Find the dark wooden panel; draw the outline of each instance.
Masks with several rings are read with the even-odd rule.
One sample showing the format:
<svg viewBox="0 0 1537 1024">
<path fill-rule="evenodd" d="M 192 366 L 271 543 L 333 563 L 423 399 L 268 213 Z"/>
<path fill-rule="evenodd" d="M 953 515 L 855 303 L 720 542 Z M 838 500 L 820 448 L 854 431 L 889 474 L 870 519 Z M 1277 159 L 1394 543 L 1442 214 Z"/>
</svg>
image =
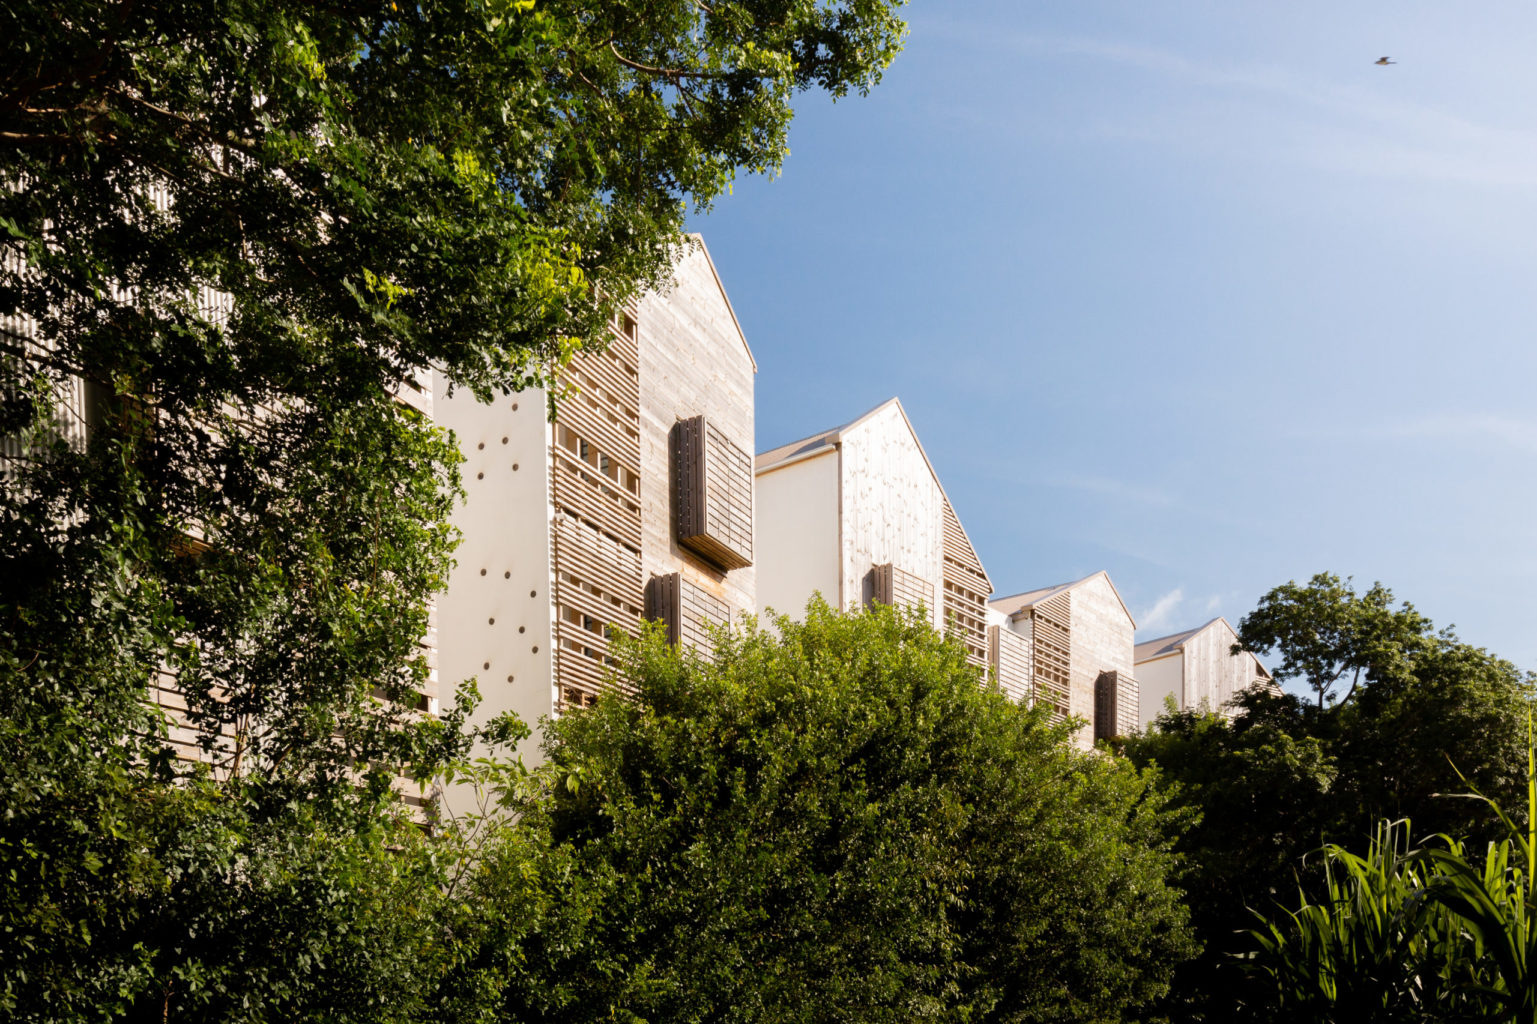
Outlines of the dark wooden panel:
<svg viewBox="0 0 1537 1024">
<path fill-rule="evenodd" d="M 674 514 L 677 542 L 727 571 L 752 565 L 753 526 L 752 521 L 753 480 L 751 457 L 702 416 L 698 416 L 678 422 L 673 429 L 672 443 L 674 460 Z"/>
</svg>

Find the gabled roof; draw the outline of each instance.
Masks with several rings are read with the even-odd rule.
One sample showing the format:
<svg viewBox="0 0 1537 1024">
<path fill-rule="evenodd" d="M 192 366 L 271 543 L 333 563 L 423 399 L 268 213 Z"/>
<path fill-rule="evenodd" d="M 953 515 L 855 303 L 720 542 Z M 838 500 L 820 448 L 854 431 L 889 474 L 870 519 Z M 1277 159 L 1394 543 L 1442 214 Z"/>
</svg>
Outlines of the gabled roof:
<svg viewBox="0 0 1537 1024">
<path fill-rule="evenodd" d="M 1213 619 L 1202 625 L 1173 634 L 1139 643 L 1134 646 L 1134 662 L 1142 662 L 1174 653 L 1182 649 L 1186 642 L 1219 620 Z"/>
<path fill-rule="evenodd" d="M 759 370 L 725 288 L 722 283 L 717 269 L 702 236 L 696 232 L 687 236 L 698 248 L 703 255 L 713 277 L 736 334 L 746 354 L 754 374 Z"/>
<path fill-rule="evenodd" d="M 1167 656 L 1182 650 L 1187 643 L 1195 637 L 1220 623 L 1236 638 L 1236 632 L 1223 616 L 1218 616 L 1200 626 L 1177 633 L 1136 644 L 1134 648 L 1134 665 Z M 1260 673 L 1267 679 L 1271 678 L 1270 674 L 1258 658 L 1254 657 L 1255 664 Z"/>
<path fill-rule="evenodd" d="M 899 399 L 893 397 L 845 424 L 827 429 L 759 454 L 755 457 L 755 474 L 775 468 L 784 463 L 837 447 L 842 442 L 844 434 L 860 425 L 893 404 L 901 411 Z M 913 431 L 914 439 L 922 453 L 922 446 Z M 903 418 L 911 432 L 911 426 L 902 410 Z M 929 462 L 924 452 L 925 463 Z M 928 467 L 933 472 L 931 462 Z"/>
<path fill-rule="evenodd" d="M 954 514 L 962 536 L 974 555 L 976 550 L 943 486 L 918 436 L 897 397 L 892 397 L 845 424 L 825 430 L 761 453 L 755 457 L 755 475 L 761 474 L 795 461 L 836 450 L 846 435 L 889 408 L 895 407 L 929 470 L 944 502 Z M 986 575 L 985 565 L 981 571 Z"/>
<path fill-rule="evenodd" d="M 991 600 L 988 605 L 994 610 L 1011 617 L 1017 617 L 1039 603 L 1081 586 L 1099 577 L 1103 576 L 1129 620 L 1135 629 L 1135 619 L 1106 571 L 1101 570 L 1081 579 Z"/>
</svg>

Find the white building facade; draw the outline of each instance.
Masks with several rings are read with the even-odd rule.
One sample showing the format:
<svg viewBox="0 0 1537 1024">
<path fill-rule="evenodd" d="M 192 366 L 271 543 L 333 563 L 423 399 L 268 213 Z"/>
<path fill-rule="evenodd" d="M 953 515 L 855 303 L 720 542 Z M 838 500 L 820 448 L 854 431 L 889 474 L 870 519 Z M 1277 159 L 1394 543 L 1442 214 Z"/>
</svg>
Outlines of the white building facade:
<svg viewBox="0 0 1537 1024">
<path fill-rule="evenodd" d="M 512 710 L 537 732 L 541 719 L 590 703 L 613 682 L 610 635 L 636 633 L 644 617 L 661 618 L 676 638 L 702 645 L 706 627 L 755 608 L 751 459 L 755 363 L 706 248 L 696 236 L 680 252 L 669 289 L 648 293 L 615 320 L 606 352 L 578 354 L 563 376 L 556 420 L 549 420 L 547 394 L 537 390 L 498 398 L 488 405 L 438 383 L 432 404 L 436 420 L 453 430 L 466 459 L 462 469 L 467 498 L 453 518 L 463 537 L 454 571 L 438 604 L 438 671 L 446 686 L 474 677 L 482 699 L 477 722 Z"/>
</svg>

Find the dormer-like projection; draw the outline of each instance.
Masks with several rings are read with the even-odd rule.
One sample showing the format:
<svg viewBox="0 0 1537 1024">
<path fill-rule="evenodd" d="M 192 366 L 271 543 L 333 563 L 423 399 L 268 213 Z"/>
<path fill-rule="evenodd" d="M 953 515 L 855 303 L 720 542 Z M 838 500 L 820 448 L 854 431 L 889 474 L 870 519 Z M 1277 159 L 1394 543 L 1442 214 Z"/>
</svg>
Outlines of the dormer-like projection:
<svg viewBox="0 0 1537 1024">
<path fill-rule="evenodd" d="M 702 415 L 677 422 L 673 435 L 676 536 L 678 543 L 722 570 L 739 569 L 753 564 L 753 469 L 751 456 L 733 443 Z"/>
<path fill-rule="evenodd" d="M 680 572 L 654 577 L 649 581 L 646 591 L 646 618 L 661 622 L 665 626 L 669 642 L 675 645 L 687 645 L 706 657 L 711 655 L 714 645 L 710 633 L 711 628 L 730 624 L 730 609 L 726 604 L 693 583 Z"/>
<path fill-rule="evenodd" d="M 934 587 L 932 583 L 891 563 L 874 566 L 872 573 L 872 599 L 877 602 L 905 609 L 915 609 L 921 607 L 932 609 L 934 605 Z"/>
</svg>

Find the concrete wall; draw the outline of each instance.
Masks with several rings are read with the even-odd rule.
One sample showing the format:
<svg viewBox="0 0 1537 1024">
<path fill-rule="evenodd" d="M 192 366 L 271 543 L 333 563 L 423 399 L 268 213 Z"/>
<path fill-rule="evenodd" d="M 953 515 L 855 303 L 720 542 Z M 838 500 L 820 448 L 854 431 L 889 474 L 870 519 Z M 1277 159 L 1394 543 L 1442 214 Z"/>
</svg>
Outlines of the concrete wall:
<svg viewBox="0 0 1537 1024">
<path fill-rule="evenodd" d="M 839 526 L 840 455 L 835 449 L 765 472 L 756 478 L 756 496 L 757 608 L 761 615 L 769 609 L 798 618 L 813 594 L 818 592 L 832 606 L 841 607 Z"/>
<path fill-rule="evenodd" d="M 500 397 L 485 405 L 463 390 L 450 396 L 441 378 L 434 386 L 433 404 L 438 424 L 453 430 L 466 460 L 461 469 L 467 498 L 451 519 L 464 536 L 446 589 L 437 602 L 438 668 L 444 705 L 448 705 L 459 682 L 476 677 L 482 699 L 475 720 L 482 722 L 510 709 L 532 727 L 553 710 L 550 506 L 547 464 L 549 434 L 544 393 L 535 391 Z"/>
<path fill-rule="evenodd" d="M 1135 675 L 1140 685 L 1140 702 L 1139 727 L 1145 729 L 1150 722 L 1165 710 L 1165 699 L 1172 696 L 1177 707 L 1182 707 L 1184 682 L 1183 657 L 1178 651 L 1173 654 L 1135 664 Z"/>
<path fill-rule="evenodd" d="M 845 608 L 861 606 L 870 595 L 868 574 L 873 565 L 891 563 L 932 583 L 934 596 L 927 604 L 937 629 L 942 624 L 940 605 L 943 547 L 943 495 L 899 407 L 893 402 L 842 435 L 842 590 Z"/>
<path fill-rule="evenodd" d="M 1124 609 L 1107 577 L 1100 573 L 1072 589 L 1070 709 L 1073 714 L 1083 717 L 1092 723 L 1095 709 L 1096 683 L 1101 672 L 1115 671 L 1134 678 L 1134 624 Z M 1081 745 L 1092 746 L 1094 729 L 1085 726 L 1075 738 Z"/>
<path fill-rule="evenodd" d="M 705 251 L 696 243 L 682 249 L 670 288 L 644 296 L 639 303 L 638 338 L 641 433 L 642 562 L 644 578 L 681 571 L 693 582 L 729 606 L 733 615 L 757 609 L 755 565 L 724 573 L 676 543 L 672 505 L 670 435 L 675 422 L 702 414 L 750 459 L 754 451 L 754 365 Z"/>
</svg>

